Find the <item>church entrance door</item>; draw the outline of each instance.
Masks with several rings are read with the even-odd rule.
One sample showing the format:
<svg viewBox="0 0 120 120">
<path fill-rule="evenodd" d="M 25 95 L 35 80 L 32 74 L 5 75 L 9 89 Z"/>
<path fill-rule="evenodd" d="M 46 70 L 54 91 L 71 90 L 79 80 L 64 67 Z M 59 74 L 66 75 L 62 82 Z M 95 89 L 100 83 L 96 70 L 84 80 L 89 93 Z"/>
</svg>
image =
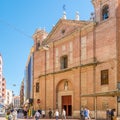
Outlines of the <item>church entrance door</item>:
<svg viewBox="0 0 120 120">
<path fill-rule="evenodd" d="M 68 96 L 62 96 L 62 109 L 65 109 L 66 113 L 66 116 L 72 116 L 72 96 L 70 95 L 66 95 Z"/>
</svg>

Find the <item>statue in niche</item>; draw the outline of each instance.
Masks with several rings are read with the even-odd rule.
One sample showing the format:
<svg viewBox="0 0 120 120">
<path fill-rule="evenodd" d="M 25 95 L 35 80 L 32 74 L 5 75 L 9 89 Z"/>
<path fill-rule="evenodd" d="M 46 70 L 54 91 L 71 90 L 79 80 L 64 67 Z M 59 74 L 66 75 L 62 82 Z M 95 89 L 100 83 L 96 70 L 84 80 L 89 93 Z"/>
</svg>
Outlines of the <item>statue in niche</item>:
<svg viewBox="0 0 120 120">
<path fill-rule="evenodd" d="M 64 90 L 67 90 L 68 88 L 68 81 L 65 81 L 64 84 Z"/>
</svg>

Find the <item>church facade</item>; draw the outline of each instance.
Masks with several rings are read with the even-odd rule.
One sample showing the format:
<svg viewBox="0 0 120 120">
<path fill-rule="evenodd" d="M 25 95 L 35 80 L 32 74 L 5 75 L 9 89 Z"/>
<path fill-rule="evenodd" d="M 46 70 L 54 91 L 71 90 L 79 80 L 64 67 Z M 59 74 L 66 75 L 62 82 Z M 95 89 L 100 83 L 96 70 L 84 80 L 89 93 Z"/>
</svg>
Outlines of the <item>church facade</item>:
<svg viewBox="0 0 120 120">
<path fill-rule="evenodd" d="M 80 109 L 83 107 L 88 107 L 92 113 L 93 117 L 106 117 L 106 110 L 115 108 L 118 115 L 120 115 L 119 95 L 120 84 L 119 86 L 120 78 L 120 24 L 120 0 L 92 0 L 93 5 L 95 10 L 95 15 L 92 21 L 80 21 L 77 13 L 76 20 L 67 20 L 64 13 L 63 19 L 60 19 L 49 34 L 42 30 L 37 29 L 33 36 L 34 42 L 34 52 L 33 75 L 33 101 L 34 109 L 41 109 L 46 111 L 46 116 L 50 107 L 54 112 L 57 108 L 61 114 L 63 108 L 66 110 L 67 116 L 78 117 L 80 116 Z"/>
</svg>

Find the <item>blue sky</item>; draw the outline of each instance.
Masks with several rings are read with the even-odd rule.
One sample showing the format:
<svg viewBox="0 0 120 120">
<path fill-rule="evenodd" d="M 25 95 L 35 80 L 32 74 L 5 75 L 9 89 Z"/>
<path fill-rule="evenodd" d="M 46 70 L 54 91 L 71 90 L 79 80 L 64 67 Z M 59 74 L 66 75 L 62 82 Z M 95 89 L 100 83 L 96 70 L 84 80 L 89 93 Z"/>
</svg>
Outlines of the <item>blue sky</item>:
<svg viewBox="0 0 120 120">
<path fill-rule="evenodd" d="M 6 80 L 7 85 L 7 89 L 13 90 L 15 94 L 15 95 L 19 95 L 20 85 L 22 80 L 24 76 L 24 73 L 25 67 L 30 50 L 33 44 L 33 41 L 32 36 L 37 28 L 41 28 L 41 29 L 45 28 L 48 33 L 51 31 L 53 25 L 55 25 L 62 16 L 63 14 L 63 6 L 65 5 L 66 14 L 68 19 L 74 20 L 76 11 L 78 11 L 80 15 L 80 19 L 83 20 L 89 20 L 90 16 L 90 13 L 94 11 L 93 6 L 91 2 L 91 0 L 0 0 L 0 53 L 2 54 L 3 62 L 3 74 Z M 17 84 L 14 87 L 13 84 Z"/>
</svg>

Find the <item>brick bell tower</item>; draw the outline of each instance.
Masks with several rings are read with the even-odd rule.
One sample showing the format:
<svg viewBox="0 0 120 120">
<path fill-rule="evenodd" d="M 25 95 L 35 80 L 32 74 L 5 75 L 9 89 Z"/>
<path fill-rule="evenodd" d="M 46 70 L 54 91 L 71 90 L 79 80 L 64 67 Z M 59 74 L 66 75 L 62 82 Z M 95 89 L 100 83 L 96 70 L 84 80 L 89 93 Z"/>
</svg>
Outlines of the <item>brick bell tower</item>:
<svg viewBox="0 0 120 120">
<path fill-rule="evenodd" d="M 93 6 L 94 4 L 95 14 L 95 21 L 99 23 L 103 21 L 109 19 L 107 18 L 111 18 L 116 17 L 116 16 L 118 5 L 120 2 L 119 0 L 92 0 Z"/>
<path fill-rule="evenodd" d="M 116 36 L 115 37 L 113 45 L 114 43 L 116 44 L 115 48 L 116 52 L 115 54 L 116 62 L 116 89 L 120 90 L 120 0 L 92 0 L 93 6 L 94 6 L 95 16 L 95 21 L 97 24 L 97 26 L 106 26 L 107 23 L 110 27 L 109 31 L 110 30 L 113 30 L 114 33 L 110 34 L 110 35 L 113 40 L 112 35 Z M 118 101 L 117 102 L 117 114 L 120 115 L 120 101 Z M 116 94 L 117 96 L 117 101 L 118 99 L 118 98 L 120 99 L 118 94 Z M 102 39 L 105 40 L 105 38 Z M 111 26 L 112 23 L 112 28 Z"/>
<path fill-rule="evenodd" d="M 120 0 L 92 0 L 93 6 L 94 6 L 95 16 L 95 21 L 99 27 L 99 25 L 103 26 L 101 25 L 105 26 L 105 24 L 109 24 L 110 27 L 112 22 L 112 24 L 113 24 L 115 25 L 111 27 L 110 30 L 115 29 L 114 31 L 115 33 L 115 41 L 114 41 L 116 44 L 116 52 L 117 68 L 117 88 L 118 86 L 120 90 Z"/>
<path fill-rule="evenodd" d="M 117 0 L 117 4 L 116 7 L 117 5 L 116 10 L 116 32 L 117 46 L 117 52 L 118 50 L 117 58 L 118 62 L 117 65 L 118 69 L 117 67 L 118 73 L 117 72 L 118 84 L 118 89 L 120 89 L 120 0 Z"/>
</svg>

